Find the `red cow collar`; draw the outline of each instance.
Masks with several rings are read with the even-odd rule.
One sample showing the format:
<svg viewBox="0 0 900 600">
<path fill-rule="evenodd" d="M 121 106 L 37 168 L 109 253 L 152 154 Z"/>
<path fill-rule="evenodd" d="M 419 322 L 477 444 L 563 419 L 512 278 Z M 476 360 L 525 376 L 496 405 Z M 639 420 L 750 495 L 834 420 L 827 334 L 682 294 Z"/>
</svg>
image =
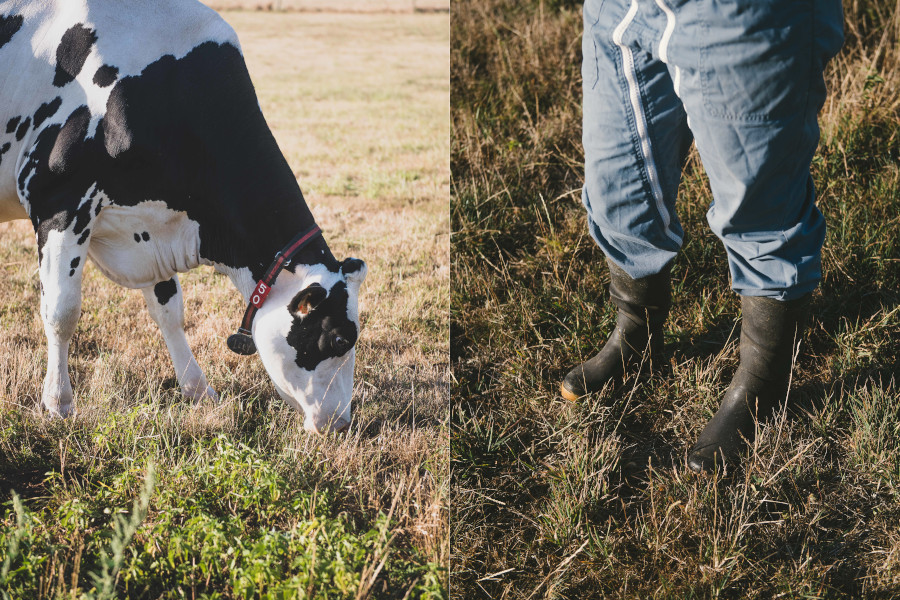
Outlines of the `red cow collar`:
<svg viewBox="0 0 900 600">
<path fill-rule="evenodd" d="M 253 355 L 257 350 L 252 338 L 252 322 L 257 311 L 264 303 L 281 270 L 288 264 L 298 252 L 317 236 L 321 234 L 321 230 L 316 224 L 313 227 L 297 236 L 275 256 L 264 277 L 257 284 L 252 293 L 240 327 L 237 333 L 231 335 L 227 340 L 227 345 L 233 352 L 243 355 Z"/>
</svg>

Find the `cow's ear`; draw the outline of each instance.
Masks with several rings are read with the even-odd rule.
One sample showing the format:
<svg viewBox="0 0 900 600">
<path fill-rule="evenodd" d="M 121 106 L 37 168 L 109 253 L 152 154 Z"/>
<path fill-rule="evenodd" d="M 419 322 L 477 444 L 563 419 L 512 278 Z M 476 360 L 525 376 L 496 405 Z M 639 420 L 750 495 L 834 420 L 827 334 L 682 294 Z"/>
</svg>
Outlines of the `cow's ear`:
<svg viewBox="0 0 900 600">
<path fill-rule="evenodd" d="M 348 283 L 359 285 L 364 281 L 367 274 L 367 265 L 363 260 L 355 258 L 346 258 L 341 265 L 341 272 Z"/>
<path fill-rule="evenodd" d="M 291 314 L 297 318 L 303 318 L 327 297 L 327 291 L 319 283 L 314 283 L 296 294 L 289 304 L 288 309 Z"/>
</svg>

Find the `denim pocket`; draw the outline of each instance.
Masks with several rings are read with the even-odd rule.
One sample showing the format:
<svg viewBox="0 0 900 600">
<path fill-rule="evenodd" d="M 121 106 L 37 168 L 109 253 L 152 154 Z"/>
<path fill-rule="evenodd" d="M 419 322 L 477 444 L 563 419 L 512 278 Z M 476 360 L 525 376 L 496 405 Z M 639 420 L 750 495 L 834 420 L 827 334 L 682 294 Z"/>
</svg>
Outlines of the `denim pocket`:
<svg viewBox="0 0 900 600">
<path fill-rule="evenodd" d="M 709 116 L 736 121 L 766 121 L 786 118 L 806 110 L 814 65 L 814 0 L 703 0 L 700 75 L 704 106 Z"/>
</svg>

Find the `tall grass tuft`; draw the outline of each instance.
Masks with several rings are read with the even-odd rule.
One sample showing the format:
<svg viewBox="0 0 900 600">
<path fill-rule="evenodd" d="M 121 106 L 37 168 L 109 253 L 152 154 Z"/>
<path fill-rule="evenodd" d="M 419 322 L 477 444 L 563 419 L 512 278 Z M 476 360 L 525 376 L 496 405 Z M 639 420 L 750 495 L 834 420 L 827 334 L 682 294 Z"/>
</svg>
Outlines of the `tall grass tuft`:
<svg viewBox="0 0 900 600">
<path fill-rule="evenodd" d="M 11 597 L 7 591 L 11 566 L 18 556 L 21 542 L 29 533 L 29 519 L 24 507 L 18 494 L 13 491 L 11 495 L 13 507 L 16 517 L 16 523 L 15 528 L 12 533 L 8 538 L 5 556 L 0 572 L 0 594 L 4 600 L 10 600 Z"/>
<path fill-rule="evenodd" d="M 142 491 L 134 503 L 129 515 L 116 514 L 113 519 L 112 533 L 109 545 L 109 549 L 98 557 L 100 568 L 99 572 L 89 572 L 89 577 L 96 587 L 85 595 L 91 600 L 108 600 L 117 597 L 116 588 L 116 581 L 125 559 L 125 552 L 142 523 L 146 519 L 156 483 L 156 472 L 154 464 L 150 463 L 147 468 Z"/>
</svg>

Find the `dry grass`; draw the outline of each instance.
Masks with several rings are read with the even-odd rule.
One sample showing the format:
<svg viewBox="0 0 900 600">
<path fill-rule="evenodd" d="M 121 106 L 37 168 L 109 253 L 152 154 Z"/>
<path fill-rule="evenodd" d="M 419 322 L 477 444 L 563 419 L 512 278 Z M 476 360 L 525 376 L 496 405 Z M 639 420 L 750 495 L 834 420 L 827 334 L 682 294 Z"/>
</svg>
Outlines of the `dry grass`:
<svg viewBox="0 0 900 600">
<path fill-rule="evenodd" d="M 389 197 L 391 202 L 414 203 L 423 198 L 447 198 L 449 179 L 448 19 L 446 15 L 277 15 L 238 12 L 225 14 L 232 23 L 247 24 L 240 41 L 254 50 L 246 59 L 259 91 L 260 101 L 294 171 L 315 204 L 316 196 Z M 278 37 L 277 31 L 299 31 L 303 33 Z"/>
<path fill-rule="evenodd" d="M 0 225 L 0 263 L 5 283 L 0 289 L 0 352 L 6 358 L 0 365 L 0 489 L 5 497 L 14 488 L 34 515 L 45 521 L 45 547 L 33 540 L 33 559 L 41 565 L 29 597 L 77 594 L 91 589 L 85 573 L 95 565 L 104 540 L 100 525 L 76 533 L 52 521 L 62 506 L 81 501 L 102 517 L 103 506 L 123 505 L 140 484 L 125 486 L 126 499 L 98 494 L 149 460 L 158 464 L 157 499 L 184 484 L 175 474 L 186 465 L 203 464 L 207 441 L 220 449 L 242 444 L 288 485 L 283 494 L 328 499 L 329 504 L 312 511 L 324 532 L 329 519 L 350 520 L 349 540 L 361 540 L 387 516 L 392 542 L 386 568 L 375 572 L 384 544 L 359 541 L 367 551 L 362 560 L 371 567 L 346 595 L 312 579 L 307 590 L 317 597 L 353 596 L 358 589 L 382 597 L 446 593 L 449 549 L 448 500 L 448 306 L 449 267 L 447 198 L 449 194 L 447 55 L 447 15 L 349 15 L 226 13 L 239 35 L 264 111 L 336 256 L 364 257 L 370 268 L 361 299 L 362 332 L 358 346 L 355 423 L 348 437 L 319 437 L 302 432 L 302 418 L 278 399 L 258 359 L 235 356 L 224 346 L 244 307 L 228 281 L 205 267 L 183 275 L 188 340 L 222 402 L 192 408 L 180 398 L 164 343 L 146 311 L 141 294 L 113 286 L 90 263 L 85 270 L 83 313 L 72 346 L 70 367 L 79 415 L 64 422 L 50 422 L 37 410 L 46 353 L 38 307 L 38 279 L 33 234 L 27 221 Z M 146 598 L 202 592 L 238 596 L 237 565 L 226 579 L 206 579 L 207 588 L 161 582 L 150 568 L 143 588 L 133 580 L 128 590 Z M 275 531 L 292 535 L 305 523 L 302 511 L 276 520 Z M 152 501 L 145 532 L 166 517 L 161 499 Z M 279 573 L 270 587 L 256 587 L 254 594 L 273 593 L 287 574 Z M 133 560 L 140 563 L 145 535 L 138 531 Z M 40 551 L 52 552 L 53 560 L 40 562 Z M 8 512 L 6 526 L 16 522 Z"/>
<path fill-rule="evenodd" d="M 451 394 L 451 564 L 454 594 L 461 598 L 891 598 L 900 594 L 897 523 L 900 518 L 900 418 L 897 374 L 900 370 L 900 168 L 900 50 L 896 47 L 900 11 L 877 2 L 846 3 L 847 45 L 827 73 L 831 96 L 822 114 L 823 142 L 812 167 L 828 228 L 821 290 L 815 298 L 810 336 L 796 369 L 792 409 L 762 431 L 745 470 L 725 477 L 698 478 L 683 467 L 687 450 L 717 406 L 736 364 L 737 297 L 730 291 L 724 252 L 704 221 L 712 195 L 696 156 L 688 164 L 680 191 L 680 215 L 688 240 L 674 266 L 675 304 L 666 331 L 669 373 L 606 390 L 575 406 L 558 398 L 558 385 L 567 368 L 598 349 L 614 323 L 602 254 L 588 237 L 579 193 L 583 172 L 580 142 L 580 5 L 568 0 L 523 2 L 456 2 L 451 27 L 452 168 L 451 353 L 454 382 Z"/>
</svg>

